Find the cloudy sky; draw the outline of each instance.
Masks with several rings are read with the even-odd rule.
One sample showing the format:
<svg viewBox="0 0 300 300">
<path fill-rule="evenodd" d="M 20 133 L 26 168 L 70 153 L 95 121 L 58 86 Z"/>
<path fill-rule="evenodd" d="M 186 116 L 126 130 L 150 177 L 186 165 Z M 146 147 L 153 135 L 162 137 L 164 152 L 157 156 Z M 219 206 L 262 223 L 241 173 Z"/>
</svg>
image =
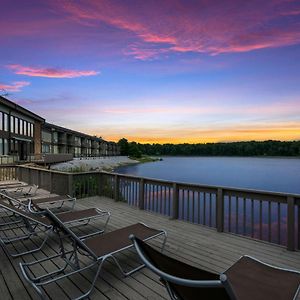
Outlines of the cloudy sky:
<svg viewBox="0 0 300 300">
<path fill-rule="evenodd" d="M 84 132 L 101 136 L 109 140 L 117 140 L 122 137 L 141 142 L 204 142 L 271 139 L 288 140 L 300 139 L 300 1 L 286 0 L 146 0 L 85 0 L 79 1 L 47 0 L 0 0 L 1 13 L 0 24 L 0 88 L 9 93 L 8 98 L 44 117 L 50 122 Z"/>
</svg>

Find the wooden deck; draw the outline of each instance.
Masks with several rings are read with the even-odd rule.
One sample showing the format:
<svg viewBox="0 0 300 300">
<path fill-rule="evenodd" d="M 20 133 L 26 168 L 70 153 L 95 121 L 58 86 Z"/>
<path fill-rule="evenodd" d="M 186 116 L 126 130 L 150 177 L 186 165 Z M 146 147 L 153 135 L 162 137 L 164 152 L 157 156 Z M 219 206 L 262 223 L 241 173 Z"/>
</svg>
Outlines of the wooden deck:
<svg viewBox="0 0 300 300">
<path fill-rule="evenodd" d="M 92 197 L 77 201 L 76 208 L 97 207 L 110 211 L 112 215 L 108 227 L 108 231 L 141 221 L 153 227 L 165 229 L 168 233 L 168 238 L 165 250 L 167 254 L 190 264 L 215 272 L 222 272 L 237 260 L 241 255 L 248 254 L 268 263 L 283 267 L 300 270 L 300 252 L 288 252 L 285 248 L 224 233 L 218 233 L 214 230 L 185 222 L 176 220 L 170 220 L 165 217 L 130 207 L 126 204 L 102 197 Z M 97 299 L 169 299 L 164 288 L 159 282 L 157 276 L 146 269 L 142 270 L 130 277 L 123 278 L 113 263 L 107 262 L 103 271 L 90 298 Z M 28 261 L 53 254 L 55 247 L 54 241 L 50 241 L 43 251 L 33 255 L 15 259 L 9 258 L 0 246 L 0 299 L 39 299 L 36 293 L 22 278 L 18 265 L 19 261 Z M 82 275 L 77 275 L 70 279 L 49 286 L 45 291 L 50 299 L 67 299 L 78 296 L 88 285 L 92 277 L 92 272 L 87 272 Z M 132 253 L 120 254 L 121 262 L 129 267 L 137 263 L 136 256 Z"/>
</svg>

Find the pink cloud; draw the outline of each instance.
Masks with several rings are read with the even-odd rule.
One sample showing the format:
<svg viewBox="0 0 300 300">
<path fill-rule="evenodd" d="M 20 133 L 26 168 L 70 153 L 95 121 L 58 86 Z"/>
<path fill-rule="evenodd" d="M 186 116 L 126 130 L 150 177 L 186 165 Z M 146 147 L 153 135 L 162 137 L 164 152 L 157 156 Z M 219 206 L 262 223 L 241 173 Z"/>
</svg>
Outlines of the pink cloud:
<svg viewBox="0 0 300 300">
<path fill-rule="evenodd" d="M 126 55 L 130 55 L 140 60 L 150 60 L 155 59 L 163 54 L 166 55 L 169 51 L 169 49 L 149 47 L 147 48 L 142 45 L 138 44 L 139 43 L 135 43 L 130 45 L 122 52 Z"/>
<path fill-rule="evenodd" d="M 59 78 L 71 78 L 87 76 L 93 76 L 99 74 L 99 72 L 91 70 L 84 71 L 76 70 L 70 70 L 54 68 L 31 67 L 16 64 L 12 64 L 7 66 L 10 70 L 14 71 L 15 74 L 30 76 L 35 77 Z"/>
<path fill-rule="evenodd" d="M 21 91 L 22 88 L 26 86 L 30 85 L 30 82 L 24 81 L 16 81 L 9 84 L 4 84 L 0 83 L 0 90 L 3 90 L 9 92 L 17 92 Z"/>
<path fill-rule="evenodd" d="M 125 54 L 133 56 L 138 59 L 144 60 L 159 57 L 167 52 L 172 53 L 193 52 L 214 55 L 225 53 L 245 52 L 260 49 L 288 46 L 300 43 L 300 23 L 297 19 L 300 9 L 300 4 L 296 1 L 275 0 L 262 2 L 257 0 L 252 1 L 236 0 L 229 3 L 224 1 L 209 2 L 205 0 L 194 2 L 188 2 L 176 0 L 172 1 L 165 1 L 159 4 L 146 1 L 134 7 L 127 1 L 118 2 L 101 0 L 97 1 L 88 0 L 83 2 L 65 2 L 61 6 L 72 20 L 100 28 L 102 23 L 106 24 L 118 29 L 131 33 L 135 41 L 129 42 L 128 51 L 124 51 Z"/>
</svg>

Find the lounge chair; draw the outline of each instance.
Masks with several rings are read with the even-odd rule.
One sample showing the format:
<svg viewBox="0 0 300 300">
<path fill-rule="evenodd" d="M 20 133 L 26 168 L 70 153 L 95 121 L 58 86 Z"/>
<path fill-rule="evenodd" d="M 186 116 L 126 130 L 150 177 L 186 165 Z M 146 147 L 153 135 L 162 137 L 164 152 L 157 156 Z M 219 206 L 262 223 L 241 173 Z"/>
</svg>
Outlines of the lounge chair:
<svg viewBox="0 0 300 300">
<path fill-rule="evenodd" d="M 5 183 L 0 183 L 0 188 L 1 190 L 6 189 L 15 188 L 19 187 L 23 185 L 23 183 L 19 182 L 3 182 Z"/>
<path fill-rule="evenodd" d="M 24 207 L 29 211 L 33 213 L 40 213 L 46 209 L 46 208 L 50 208 L 54 210 L 59 210 L 63 208 L 64 208 L 66 203 L 71 203 L 70 210 L 73 210 L 75 206 L 76 202 L 76 198 L 68 195 L 62 196 L 57 196 L 38 198 L 33 199 L 33 198 L 26 199 L 22 199 L 14 197 L 14 195 L 9 194 L 6 192 L 0 192 L 0 198 L 5 198 L 9 200 L 12 204 L 17 206 L 18 207 Z"/>
<path fill-rule="evenodd" d="M 49 237 L 53 227 L 49 220 L 40 216 L 34 215 L 26 212 L 20 209 L 15 207 L 1 199 L 0 202 L 0 208 L 2 212 L 6 214 L 10 213 L 10 222 L 2 222 L 0 225 L 0 242 L 4 249 L 6 253 L 13 257 L 16 257 L 39 251 L 45 244 Z M 31 243 L 33 247 L 29 250 L 25 250 L 18 253 L 13 247 L 19 242 L 26 241 L 31 241 L 35 238 L 36 243 Z M 41 239 L 37 239 L 37 237 L 41 237 Z"/>
<path fill-rule="evenodd" d="M 221 275 L 216 274 L 196 268 L 167 256 L 154 249 L 139 239 L 131 235 L 130 237 L 140 258 L 147 267 L 159 276 L 161 280 L 165 285 L 172 300 L 220 299 L 243 300 L 295 300 L 299 292 L 300 276 L 300 272 L 275 267 L 261 262 L 249 256 L 243 256 L 234 264 Z"/>
<path fill-rule="evenodd" d="M 70 209 L 73 210 L 75 206 L 76 202 L 76 198 L 68 195 L 64 196 L 58 196 L 42 198 L 34 199 L 31 198 L 26 201 L 27 206 L 28 204 L 28 209 L 33 213 L 42 211 L 46 209 L 47 208 L 55 209 L 59 210 L 59 209 L 63 208 L 66 203 L 71 203 L 71 205 Z"/>
<path fill-rule="evenodd" d="M 0 225 L 0 242 L 6 251 L 10 256 L 15 257 L 38 251 L 44 246 L 52 231 L 53 227 L 51 220 L 46 216 L 34 214 L 25 211 L 10 204 L 1 199 L 0 202 L 0 209 L 13 215 L 15 218 L 8 222 L 2 222 Z M 78 237 L 84 238 L 99 234 L 104 232 L 110 217 L 110 213 L 101 210 L 97 208 L 91 208 L 83 210 L 61 213 L 56 215 L 58 220 L 71 228 L 89 224 L 91 221 L 95 221 L 101 218 L 105 217 L 104 225 L 101 228 L 95 227 L 94 231 L 82 234 Z M 29 240 L 33 241 L 38 242 L 38 246 L 27 251 L 19 252 L 14 251 L 9 245 L 13 246 L 17 242 Z M 40 234 L 42 241 L 37 241 L 36 236 L 39 236 Z"/>
<path fill-rule="evenodd" d="M 91 287 L 76 299 L 80 299 L 88 297 L 92 291 L 98 277 L 106 260 L 111 259 L 114 261 L 121 272 L 124 276 L 128 276 L 144 267 L 144 263 L 130 270 L 125 271 L 117 258 L 117 254 L 126 250 L 132 249 L 133 246 L 128 237 L 131 233 L 146 241 L 157 237 L 164 236 L 162 247 L 163 249 L 166 239 L 166 232 L 163 230 L 158 230 L 151 228 L 144 224 L 140 223 L 132 225 L 107 233 L 98 236 L 94 236 L 83 240 L 79 239 L 70 228 L 66 227 L 53 212 L 47 210 L 49 218 L 51 219 L 56 231 L 60 232 L 64 236 L 69 236 L 73 249 L 69 251 L 63 249 L 62 253 L 43 260 L 29 263 L 20 263 L 21 270 L 24 277 L 34 288 L 42 298 L 45 296 L 42 287 L 44 286 L 83 272 L 87 270 L 94 270 L 95 274 L 91 282 Z M 32 276 L 31 268 L 42 263 L 48 264 L 50 260 L 54 263 L 55 259 L 63 259 L 64 265 L 55 272 L 47 273 L 38 277 Z M 79 257 L 80 255 L 85 258 L 85 265 Z M 57 265 L 61 265 L 59 262 Z"/>
<path fill-rule="evenodd" d="M 4 193 L 8 195 L 16 198 L 29 197 L 29 196 L 32 197 L 36 195 L 38 188 L 38 186 L 34 184 L 32 185 L 26 186 L 22 186 L 18 187 L 14 190 L 4 189 L 6 190 L 1 190 L 1 193 Z"/>
</svg>

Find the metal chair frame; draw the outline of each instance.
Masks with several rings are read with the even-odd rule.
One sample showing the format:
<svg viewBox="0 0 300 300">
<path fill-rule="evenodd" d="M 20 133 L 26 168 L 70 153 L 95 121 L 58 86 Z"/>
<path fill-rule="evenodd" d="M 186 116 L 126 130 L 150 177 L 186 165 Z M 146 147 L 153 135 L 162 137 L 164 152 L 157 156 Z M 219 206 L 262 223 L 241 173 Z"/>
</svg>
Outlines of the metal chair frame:
<svg viewBox="0 0 300 300">
<path fill-rule="evenodd" d="M 64 199 L 54 200 L 50 198 L 49 197 L 49 201 L 41 203 L 43 204 L 41 205 L 50 204 L 55 204 L 59 203 L 61 204 L 57 207 L 55 207 L 52 209 L 58 210 L 62 209 L 65 203 L 69 202 L 73 202 L 72 203 L 70 210 L 73 210 L 75 206 L 77 200 L 76 197 L 71 197 L 70 195 L 66 195 L 66 198 Z M 34 203 L 35 201 L 35 199 L 29 198 L 31 199 L 28 199 L 28 205 L 27 203 L 28 209 L 29 211 L 33 213 L 37 213 L 46 209 L 41 208 L 39 205 Z M 47 208 L 49 208 L 48 206 Z"/>
<path fill-rule="evenodd" d="M 193 280 L 181 278 L 166 273 L 159 269 L 151 263 L 147 256 L 147 255 L 139 245 L 135 236 L 131 235 L 130 237 L 139 256 L 145 265 L 162 279 L 172 300 L 183 300 L 179 296 L 175 294 L 172 288 L 169 283 L 175 283 L 173 284 L 184 286 L 196 288 L 215 288 L 224 287 L 229 297 L 233 300 L 238 300 L 229 281 L 225 273 L 235 265 L 230 266 L 223 274 L 220 274 L 220 280 Z M 251 256 L 244 255 L 239 258 L 238 261 L 244 257 L 247 257 L 258 262 L 263 265 L 279 270 L 293 273 L 300 274 L 300 272 L 290 269 L 277 267 L 266 263 L 259 260 Z M 300 284 L 294 296 L 293 300 L 296 300 L 300 291 Z"/>
<path fill-rule="evenodd" d="M 172 300 L 184 300 L 174 293 L 172 288 L 169 284 L 169 282 L 179 285 L 196 288 L 225 288 L 228 294 L 232 300 L 237 300 L 232 290 L 225 274 L 220 274 L 220 280 L 194 280 L 177 277 L 164 272 L 153 265 L 149 260 L 144 252 L 138 244 L 135 235 L 130 235 L 129 239 L 131 239 L 136 250 L 140 258 L 145 265 L 149 269 L 159 276 L 165 285 L 169 295 Z"/>
<path fill-rule="evenodd" d="M 0 227 L 0 233 L 6 233 L 10 230 L 21 230 L 24 234 L 13 237 L 7 237 L 0 234 L 0 242 L 4 247 L 5 252 L 9 255 L 13 257 L 17 257 L 28 254 L 37 252 L 42 249 L 52 232 L 53 226 L 31 217 L 25 212 L 23 214 L 21 210 L 16 211 L 16 210 L 0 202 L 0 208 L 10 212 L 14 215 L 18 216 L 17 220 L 6 223 L 2 223 Z M 41 235 L 43 236 L 42 241 L 35 248 L 25 251 L 16 253 L 8 249 L 8 245 L 17 242 L 26 240 L 30 240 L 34 237 L 40 236 Z"/>
<path fill-rule="evenodd" d="M 116 255 L 126 250 L 133 249 L 133 244 L 99 257 L 77 236 L 67 227 L 49 210 L 47 210 L 48 213 L 55 222 L 54 228 L 59 234 L 63 233 L 63 237 L 71 238 L 71 244 L 73 248 L 71 251 L 66 251 L 61 239 L 61 253 L 48 258 L 43 259 L 43 262 L 55 259 L 59 257 L 63 259 L 65 263 L 64 266 L 53 272 L 37 277 L 31 276 L 30 267 L 41 263 L 41 260 L 36 262 L 24 263 L 19 264 L 23 275 L 27 282 L 29 282 L 39 295 L 44 300 L 46 296 L 42 288 L 44 286 L 49 284 L 69 277 L 75 274 L 81 273 L 94 267 L 98 266 L 89 289 L 83 294 L 75 299 L 77 300 L 85 298 L 89 296 L 93 289 L 104 264 L 108 259 L 112 259 L 117 266 L 123 276 L 126 277 L 138 271 L 144 267 L 144 263 L 126 272 L 118 260 L 115 256 Z M 167 234 L 165 230 L 159 230 L 160 232 L 143 240 L 148 241 L 156 237 L 164 236 L 161 248 L 163 252 L 167 237 Z M 89 262 L 87 265 L 81 266 L 78 256 L 79 254 L 89 258 Z M 66 272 L 68 266 L 72 267 L 70 271 Z M 149 228 L 146 224 L 140 223 L 145 226 Z"/>
<path fill-rule="evenodd" d="M 49 237 L 49 236 L 53 230 L 53 226 L 42 222 L 42 217 L 45 213 L 44 211 L 39 213 L 39 215 L 35 214 L 30 218 L 30 212 L 24 211 L 24 214 L 18 207 L 18 211 L 13 207 L 15 199 L 8 196 L 4 195 L 5 199 L 7 199 L 9 203 L 12 207 L 6 205 L 0 201 L 0 208 L 10 212 L 9 218 L 16 218 L 8 222 L 4 222 L 0 223 L 0 232 L 6 232 L 9 230 L 21 230 L 28 233 L 11 238 L 7 238 L 0 235 L 0 242 L 4 245 L 11 244 L 18 241 L 27 240 L 34 236 L 41 235 L 39 234 L 45 235 L 40 246 L 32 250 L 19 253 L 15 253 L 8 250 L 7 247 L 4 247 L 9 255 L 13 257 L 16 257 L 24 255 L 35 252 L 42 249 Z M 80 236 L 81 240 L 82 239 L 103 233 L 105 231 L 111 215 L 110 212 L 104 211 L 98 208 L 96 208 L 97 215 L 85 217 L 83 217 L 66 222 L 63 223 L 70 228 L 89 225 L 91 221 L 95 221 L 101 218 L 106 217 L 103 227 L 99 228 L 96 231 Z M 58 213 L 57 215 L 59 216 L 69 212 Z M 36 217 L 40 217 L 40 220 L 37 220 Z M 47 217 L 45 215 L 45 220 Z"/>
</svg>

